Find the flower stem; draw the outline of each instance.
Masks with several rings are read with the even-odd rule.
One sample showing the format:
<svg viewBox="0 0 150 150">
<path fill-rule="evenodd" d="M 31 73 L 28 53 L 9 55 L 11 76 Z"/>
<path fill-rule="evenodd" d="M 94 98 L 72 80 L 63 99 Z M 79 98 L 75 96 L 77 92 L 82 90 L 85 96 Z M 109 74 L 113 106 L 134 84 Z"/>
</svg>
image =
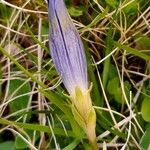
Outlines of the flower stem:
<svg viewBox="0 0 150 150">
<path fill-rule="evenodd" d="M 86 133 L 90 144 L 92 148 L 92 150 L 98 150 L 98 147 L 96 137 L 95 128 L 92 126 L 87 125 L 87 128 Z"/>
<path fill-rule="evenodd" d="M 92 147 L 92 150 L 99 150 L 96 140 L 92 141 L 90 143 Z"/>
</svg>

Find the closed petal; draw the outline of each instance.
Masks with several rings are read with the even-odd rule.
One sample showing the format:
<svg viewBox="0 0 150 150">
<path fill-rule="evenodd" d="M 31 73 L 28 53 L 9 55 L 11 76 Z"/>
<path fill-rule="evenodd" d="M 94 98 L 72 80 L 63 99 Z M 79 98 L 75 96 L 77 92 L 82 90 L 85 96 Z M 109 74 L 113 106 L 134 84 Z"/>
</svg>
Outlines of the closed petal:
<svg viewBox="0 0 150 150">
<path fill-rule="evenodd" d="M 79 35 L 68 13 L 63 0 L 49 0 L 48 2 L 48 6 L 50 25 L 49 40 L 49 44 L 51 51 L 51 55 L 57 70 L 62 78 L 63 82 L 69 93 L 74 95 L 76 86 L 80 87 L 83 91 L 87 91 L 88 87 L 87 74 L 87 67 L 85 55 L 83 45 Z"/>
</svg>

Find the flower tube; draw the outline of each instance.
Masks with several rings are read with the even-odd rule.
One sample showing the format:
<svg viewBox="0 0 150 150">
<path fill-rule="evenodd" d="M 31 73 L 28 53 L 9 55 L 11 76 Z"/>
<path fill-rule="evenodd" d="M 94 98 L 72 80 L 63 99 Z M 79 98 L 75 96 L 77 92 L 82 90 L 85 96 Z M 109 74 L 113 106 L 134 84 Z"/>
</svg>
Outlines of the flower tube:
<svg viewBox="0 0 150 150">
<path fill-rule="evenodd" d="M 87 135 L 90 142 L 91 143 L 96 143 L 95 127 L 96 121 L 96 117 L 94 108 L 93 108 L 90 96 L 90 91 L 88 87 L 87 66 L 85 54 L 83 45 L 78 32 L 77 31 L 68 13 L 63 0 L 48 0 L 48 12 L 50 25 L 49 34 L 49 46 L 51 51 L 51 55 L 56 68 L 58 72 L 62 79 L 63 83 L 65 86 L 69 94 L 73 104 L 72 109 L 73 114 L 75 118 L 79 125 L 83 128 Z M 93 149 L 96 149 L 96 145 L 95 148 Z"/>
</svg>

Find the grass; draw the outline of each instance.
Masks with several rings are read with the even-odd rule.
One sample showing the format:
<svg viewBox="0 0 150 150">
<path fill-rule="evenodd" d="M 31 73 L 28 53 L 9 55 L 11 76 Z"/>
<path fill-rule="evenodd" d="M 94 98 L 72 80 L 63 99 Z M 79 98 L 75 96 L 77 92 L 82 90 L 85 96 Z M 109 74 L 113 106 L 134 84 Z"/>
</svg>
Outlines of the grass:
<svg viewBox="0 0 150 150">
<path fill-rule="evenodd" d="M 111 149 L 132 150 L 148 150 L 150 147 L 150 118 L 149 116 L 150 110 L 150 40 L 149 36 L 150 30 L 150 18 L 149 7 L 150 1 L 138 0 L 107 0 L 103 1 L 91 0 L 65 0 L 66 4 L 73 21 L 83 40 L 88 63 L 89 83 L 92 82 L 93 86 L 91 94 L 93 104 L 97 114 L 96 132 L 99 149 L 107 150 Z M 79 150 L 91 148 L 84 133 L 77 124 L 72 115 L 70 102 L 66 96 L 67 93 L 56 71 L 52 62 L 48 45 L 48 27 L 47 4 L 42 0 L 15 1 L 17 0 L 7 1 L 1 0 L 0 3 L 0 104 L 0 149 L 11 150 L 25 150 L 29 149 L 38 150 L 44 150 L 57 149 L 70 150 L 74 149 Z"/>
</svg>

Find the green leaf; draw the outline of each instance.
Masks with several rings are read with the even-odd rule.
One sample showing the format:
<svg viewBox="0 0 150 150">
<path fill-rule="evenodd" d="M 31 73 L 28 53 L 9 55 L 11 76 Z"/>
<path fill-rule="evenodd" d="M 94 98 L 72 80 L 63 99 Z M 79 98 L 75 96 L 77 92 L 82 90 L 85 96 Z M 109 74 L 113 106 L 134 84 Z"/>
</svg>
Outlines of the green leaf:
<svg viewBox="0 0 150 150">
<path fill-rule="evenodd" d="M 102 77 L 103 85 L 105 89 L 107 84 L 108 81 L 110 69 L 110 66 L 111 62 L 110 64 L 111 57 L 108 57 L 104 62 L 104 67 Z M 106 45 L 105 56 L 107 56 L 111 51 L 113 47 L 113 43 L 111 39 L 112 35 L 112 29 L 110 26 L 110 28 L 107 35 L 106 41 Z"/>
<path fill-rule="evenodd" d="M 7 6 L 1 3 L 0 6 L 0 20 L 2 19 L 6 20 L 5 19 L 7 20 L 10 16 L 11 12 L 12 9 L 8 7 L 5 7 Z"/>
<path fill-rule="evenodd" d="M 110 80 L 109 81 L 107 87 L 107 89 L 110 95 L 111 93 L 112 95 L 116 93 L 116 89 L 119 88 L 119 79 L 120 78 L 116 77 Z"/>
<path fill-rule="evenodd" d="M 110 70 L 109 75 L 109 79 L 112 79 L 116 77 L 117 75 L 118 77 L 118 73 L 116 67 L 112 64 L 110 64 Z"/>
<path fill-rule="evenodd" d="M 15 148 L 18 149 L 24 149 L 28 147 L 27 143 L 22 140 L 19 136 L 17 136 L 15 142 Z"/>
<path fill-rule="evenodd" d="M 28 145 L 23 139 L 22 141 L 22 137 L 21 139 L 18 135 L 15 140 L 15 148 L 18 149 L 24 149 L 28 147 Z M 29 130 L 27 131 L 26 132 L 31 139 L 33 138 L 34 131 Z M 40 136 L 39 132 L 35 132 L 37 133 L 35 137 L 35 143 L 37 141 Z"/>
<path fill-rule="evenodd" d="M 49 26 L 47 22 L 45 23 L 43 23 L 42 28 L 42 34 L 48 34 L 49 32 Z"/>
<path fill-rule="evenodd" d="M 144 134 L 141 139 L 140 144 L 142 150 L 149 150 L 150 148 L 150 128 L 148 128 Z"/>
<path fill-rule="evenodd" d="M 10 101 L 9 105 L 11 112 L 15 112 L 22 109 L 27 107 L 29 99 L 29 95 L 21 96 L 22 95 L 31 91 L 30 84 L 28 83 L 24 84 L 24 81 L 16 79 L 12 80 L 10 82 L 9 92 L 9 96 L 11 96 L 11 94 L 15 95 L 12 97 L 20 96 L 22 97 L 17 98 L 11 102 Z"/>
<path fill-rule="evenodd" d="M 12 141 L 8 141 L 6 142 L 0 143 L 0 150 L 14 150 L 14 142 Z"/>
<path fill-rule="evenodd" d="M 145 97 L 143 101 L 141 110 L 142 116 L 145 121 L 150 122 L 150 97 Z"/>
<path fill-rule="evenodd" d="M 83 15 L 83 10 L 80 8 L 69 7 L 68 12 L 69 10 L 70 15 L 74 17 L 78 17 L 82 15 Z"/>
<path fill-rule="evenodd" d="M 121 87 L 120 86 L 119 79 L 120 78 L 116 77 L 110 80 L 109 81 L 107 87 L 107 91 L 108 89 L 109 94 L 114 96 L 114 98 L 117 102 L 122 104 L 124 101 L 122 94 Z"/>
<path fill-rule="evenodd" d="M 135 13 L 138 12 L 138 2 L 136 0 L 134 1 L 133 2 L 129 4 L 123 9 L 125 13 L 130 15 Z M 127 0 L 126 3 L 129 3 L 130 1 L 131 0 Z"/>
<path fill-rule="evenodd" d="M 90 144 L 85 142 L 83 142 L 83 144 L 84 150 L 92 150 L 92 148 Z"/>
<path fill-rule="evenodd" d="M 136 41 L 137 45 L 137 46 L 139 49 L 148 50 L 150 49 L 150 37 L 144 36 L 142 38 L 141 36 L 137 42 Z"/>
<path fill-rule="evenodd" d="M 119 4 L 117 0 L 105 0 L 108 5 L 114 8 L 116 8 L 118 5 Z"/>
<path fill-rule="evenodd" d="M 124 102 L 125 101 L 123 96 L 121 87 L 120 82 L 118 77 L 115 77 L 110 80 L 109 81 L 107 86 L 107 90 L 110 95 L 113 95 L 115 100 L 119 103 L 123 104 Z M 130 94 L 129 90 L 131 89 L 131 86 L 129 82 L 127 81 L 125 81 L 124 84 L 125 92 L 128 98 L 129 98 L 129 92 Z"/>
<path fill-rule="evenodd" d="M 109 131 L 113 134 L 123 138 L 124 139 L 126 139 L 126 135 L 127 136 L 125 132 L 121 132 L 121 131 L 113 127 L 112 129 L 113 123 L 112 119 L 109 113 L 104 111 L 100 112 L 101 111 L 97 111 L 98 115 L 97 113 L 97 122 L 101 125 L 99 126 L 103 126 L 101 127 Z M 101 138 L 97 138 L 97 140 L 103 140 Z"/>
<path fill-rule="evenodd" d="M 62 149 L 65 150 L 71 150 L 75 149 L 75 148 L 80 142 L 80 140 L 79 139 L 75 139 L 74 141 L 69 144 L 69 145 Z"/>
</svg>

